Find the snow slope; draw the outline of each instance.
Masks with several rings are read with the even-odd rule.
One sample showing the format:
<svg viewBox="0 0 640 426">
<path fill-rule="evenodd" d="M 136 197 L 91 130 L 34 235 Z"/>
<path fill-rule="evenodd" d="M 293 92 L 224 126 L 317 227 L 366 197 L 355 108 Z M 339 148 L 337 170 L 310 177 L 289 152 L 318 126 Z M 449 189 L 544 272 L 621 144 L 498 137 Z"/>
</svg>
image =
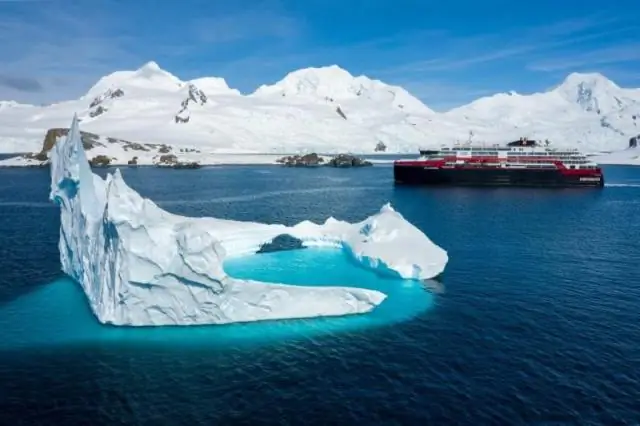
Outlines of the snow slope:
<svg viewBox="0 0 640 426">
<path fill-rule="evenodd" d="M 384 301 L 386 296 L 379 292 L 360 288 L 299 286 L 234 279 L 225 273 L 222 263 L 226 257 L 256 252 L 264 244 L 284 233 L 299 239 L 306 245 L 327 245 L 344 249 L 367 266 L 405 278 L 428 279 L 440 274 L 448 261 L 448 254 L 387 204 L 377 213 L 361 222 L 352 224 L 331 218 L 319 225 L 306 221 L 292 227 L 208 218 L 188 218 L 168 213 L 126 185 L 118 169 L 104 180 L 91 172 L 80 137 L 78 121 L 75 117 L 68 136 L 59 140 L 52 149 L 50 199 L 59 206 L 61 223 L 59 245 L 62 270 L 82 285 L 96 318 L 103 323 L 138 326 L 211 324 L 366 313 Z"/>
<path fill-rule="evenodd" d="M 549 139 L 558 147 L 578 147 L 591 152 L 625 149 L 631 137 L 640 133 L 640 89 L 621 88 L 600 74 L 571 74 L 557 87 L 547 92 L 524 95 L 509 92 L 479 99 L 467 105 L 442 113 L 436 113 L 402 88 L 363 76 L 355 76 L 335 65 L 294 71 L 272 85 L 262 85 L 253 93 L 244 95 L 228 86 L 224 79 L 212 77 L 183 81 L 151 62 L 134 71 L 118 71 L 102 78 L 81 98 L 47 106 L 22 105 L 9 102 L 0 102 L 0 152 L 39 152 L 45 132 L 51 128 L 64 127 L 74 112 L 79 115 L 84 129 L 105 138 L 120 139 L 138 143 L 167 144 L 176 154 L 181 149 L 200 150 L 199 159 L 205 163 L 218 163 L 223 154 L 287 154 L 305 152 L 335 153 L 340 152 L 371 153 L 379 142 L 384 142 L 388 152 L 416 153 L 419 147 L 434 147 L 468 139 L 471 131 L 476 142 L 503 143 L 525 136 L 531 139 Z M 109 145 L 99 154 L 110 155 L 117 164 L 126 164 L 133 154 L 116 145 Z"/>
<path fill-rule="evenodd" d="M 640 134 L 640 89 L 622 89 L 602 75 L 597 73 L 585 74 L 572 73 L 561 84 L 550 91 L 528 95 L 521 95 L 514 92 L 498 94 L 480 99 L 469 104 L 449 111 L 443 115 L 452 122 L 461 123 L 461 129 L 472 130 L 474 134 L 474 139 L 494 141 L 501 135 L 509 141 L 518 139 L 522 136 L 538 140 L 549 139 L 556 146 L 576 147 L 588 152 L 619 150 L 627 148 L 631 137 Z"/>
</svg>

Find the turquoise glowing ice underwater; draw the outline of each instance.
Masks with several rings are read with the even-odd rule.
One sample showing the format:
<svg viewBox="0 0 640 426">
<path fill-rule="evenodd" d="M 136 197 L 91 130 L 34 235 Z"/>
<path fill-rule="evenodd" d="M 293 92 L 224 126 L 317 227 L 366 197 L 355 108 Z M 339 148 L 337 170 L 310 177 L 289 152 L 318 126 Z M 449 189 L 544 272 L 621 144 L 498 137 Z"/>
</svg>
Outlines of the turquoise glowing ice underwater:
<svg viewBox="0 0 640 426">
<path fill-rule="evenodd" d="M 17 299 L 0 309 L 0 336 L 6 349 L 31 346 L 108 341 L 114 341 L 190 343 L 218 345 L 271 342 L 275 339 L 284 339 L 308 336 L 390 324 L 409 319 L 428 309 L 434 297 L 422 282 L 388 277 L 359 266 L 342 251 L 333 249 L 308 248 L 265 253 L 228 259 L 223 266 L 229 275 L 240 278 L 300 285 L 341 285 L 376 289 L 388 295 L 387 299 L 372 312 L 363 315 L 209 326 L 183 327 L 117 327 L 101 325 L 93 316 L 80 286 L 68 278 L 61 278 Z"/>
</svg>

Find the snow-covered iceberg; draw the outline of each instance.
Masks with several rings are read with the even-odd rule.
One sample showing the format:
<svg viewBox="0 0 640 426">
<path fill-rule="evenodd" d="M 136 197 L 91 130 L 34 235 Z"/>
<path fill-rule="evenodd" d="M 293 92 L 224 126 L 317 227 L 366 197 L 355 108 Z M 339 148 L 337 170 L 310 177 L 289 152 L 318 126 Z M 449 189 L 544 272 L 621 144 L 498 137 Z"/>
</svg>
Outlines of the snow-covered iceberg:
<svg viewBox="0 0 640 426">
<path fill-rule="evenodd" d="M 236 279 L 225 274 L 222 263 L 226 257 L 256 252 L 264 244 L 281 235 L 289 235 L 299 239 L 306 245 L 330 245 L 344 248 L 367 266 L 391 271 L 405 278 L 427 279 L 442 273 L 448 260 L 446 253 L 387 204 L 376 214 L 359 223 L 352 224 L 330 218 L 322 226 L 306 221 L 293 226 L 234 221 L 211 218 L 186 218 L 166 212 L 150 200 L 144 198 L 126 184 L 118 169 L 104 179 L 92 173 L 83 148 L 76 116 L 68 135 L 57 142 L 51 154 L 51 198 L 61 209 L 61 224 L 59 244 L 60 256 L 63 271 L 82 285 L 96 318 L 102 323 L 139 326 L 212 324 L 367 313 L 385 300 L 382 292 L 359 288 L 298 286 Z"/>
</svg>

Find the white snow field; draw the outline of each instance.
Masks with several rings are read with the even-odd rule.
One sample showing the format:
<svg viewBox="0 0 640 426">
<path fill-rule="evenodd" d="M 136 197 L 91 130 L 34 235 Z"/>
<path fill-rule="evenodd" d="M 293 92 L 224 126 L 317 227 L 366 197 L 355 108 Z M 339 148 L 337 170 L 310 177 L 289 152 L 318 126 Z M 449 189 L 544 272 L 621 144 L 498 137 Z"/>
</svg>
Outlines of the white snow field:
<svg viewBox="0 0 640 426">
<path fill-rule="evenodd" d="M 316 152 L 326 154 L 346 152 L 360 154 L 371 154 L 381 141 L 386 147 L 387 153 L 417 154 L 418 149 L 466 141 L 472 131 L 474 142 L 504 143 L 522 138 L 550 140 L 555 147 L 577 147 L 588 153 L 619 151 L 628 147 L 630 138 L 640 133 L 640 89 L 621 88 L 601 74 L 571 74 L 560 84 L 547 92 L 523 95 L 512 92 L 485 97 L 446 112 L 435 112 L 402 88 L 363 76 L 354 76 L 336 65 L 293 71 L 276 84 L 260 86 L 254 93 L 244 95 L 229 87 L 222 78 L 208 77 L 185 81 L 160 68 L 154 61 L 134 71 L 118 71 L 102 78 L 83 96 L 77 99 L 46 106 L 23 105 L 10 101 L 0 103 L 0 153 L 40 152 L 47 129 L 66 127 L 70 116 L 78 113 L 84 131 L 97 135 L 96 144 L 87 152 L 89 157 L 104 155 L 111 159 L 111 164 L 127 164 L 135 155 L 139 164 L 155 164 L 162 153 L 159 148 L 148 144 L 164 144 L 182 161 L 197 161 L 202 164 L 273 163 L 279 154 Z M 3 161 L 0 165 L 34 165 L 40 161 L 17 158 Z M 614 156 L 612 161 L 627 161 L 622 157 Z"/>
<path fill-rule="evenodd" d="M 167 213 L 150 200 L 142 197 L 125 183 L 118 168 L 104 179 L 92 173 L 81 140 L 78 119 L 74 117 L 68 136 L 58 140 L 51 152 L 51 200 L 59 206 L 61 222 L 59 247 L 62 270 L 82 285 L 94 315 L 103 323 L 137 326 L 213 324 L 294 318 L 359 314 L 369 312 L 385 300 L 386 295 L 377 291 L 356 288 L 299 286 L 235 279 L 224 273 L 223 264 L 224 258 L 257 252 L 263 244 L 285 234 L 299 239 L 307 246 L 331 246 L 342 249 L 368 267 L 409 279 L 429 279 L 442 273 L 448 261 L 447 253 L 387 204 L 377 213 L 359 223 L 349 223 L 330 218 L 322 225 L 306 221 L 293 226 L 234 221 L 211 218 L 189 218 Z"/>
</svg>

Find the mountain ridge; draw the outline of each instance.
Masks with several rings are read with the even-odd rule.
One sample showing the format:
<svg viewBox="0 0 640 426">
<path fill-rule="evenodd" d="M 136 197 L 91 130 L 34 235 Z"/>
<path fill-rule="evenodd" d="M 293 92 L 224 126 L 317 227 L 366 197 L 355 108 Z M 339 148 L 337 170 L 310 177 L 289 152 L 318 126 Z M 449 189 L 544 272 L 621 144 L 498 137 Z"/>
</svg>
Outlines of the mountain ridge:
<svg viewBox="0 0 640 426">
<path fill-rule="evenodd" d="M 639 134 L 640 89 L 622 88 L 600 73 L 572 73 L 550 91 L 530 94 L 502 93 L 484 97 L 445 112 L 436 112 L 403 88 L 361 75 L 355 76 L 337 65 L 304 68 L 290 72 L 278 81 L 260 86 L 253 93 L 243 94 L 220 77 L 204 77 L 183 81 L 152 61 L 133 71 L 116 71 L 101 78 L 80 98 L 46 106 L 25 105 L 0 100 L 0 152 L 38 151 L 44 135 L 49 129 L 63 127 L 75 112 L 81 118 L 83 130 L 112 138 L 198 149 L 211 154 L 226 152 L 276 153 L 325 152 L 373 152 L 378 145 L 384 144 L 390 152 L 416 152 L 418 148 L 466 141 L 471 133 L 478 142 L 501 143 L 524 136 L 537 139 L 550 139 L 556 144 L 582 148 L 592 151 L 620 150 L 626 147 L 630 138 Z"/>
</svg>

